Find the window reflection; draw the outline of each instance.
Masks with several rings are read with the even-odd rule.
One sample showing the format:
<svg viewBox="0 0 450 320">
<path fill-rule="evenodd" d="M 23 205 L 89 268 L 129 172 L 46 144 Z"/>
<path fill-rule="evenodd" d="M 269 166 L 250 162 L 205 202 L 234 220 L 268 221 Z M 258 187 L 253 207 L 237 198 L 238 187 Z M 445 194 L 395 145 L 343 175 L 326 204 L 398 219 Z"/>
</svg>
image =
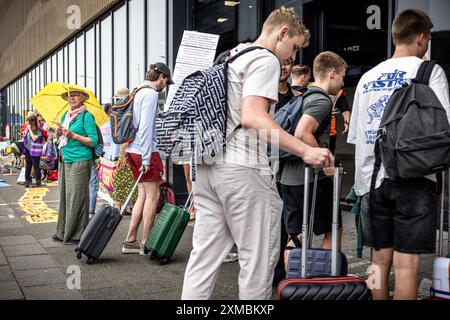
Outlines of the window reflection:
<svg viewBox="0 0 450 320">
<path fill-rule="evenodd" d="M 92 91 L 92 92 L 96 92 L 95 79 L 95 33 L 94 28 L 92 28 L 86 32 L 86 87 Z"/>
<path fill-rule="evenodd" d="M 85 54 L 84 36 L 81 36 L 77 38 L 76 43 L 76 55 L 77 61 L 76 84 L 78 85 L 85 86 L 85 76 L 86 78 L 85 71 L 85 61 L 84 52 Z"/>
<path fill-rule="evenodd" d="M 144 79 L 146 68 L 144 64 L 144 4 L 144 0 L 131 0 L 129 3 L 129 70 L 129 85 L 131 89 L 137 87 Z"/>
<path fill-rule="evenodd" d="M 262 7 L 262 1 L 252 0 L 246 0 L 237 2 L 231 2 L 227 4 L 223 1 L 206 1 L 197 0 L 195 3 L 195 21 L 194 30 L 201 32 L 216 34 L 221 36 L 219 41 L 217 53 L 220 53 L 233 47 L 239 43 L 244 42 L 250 42 L 256 40 L 259 34 L 258 25 L 258 18 L 259 12 Z"/>
<path fill-rule="evenodd" d="M 114 12 L 114 78 L 114 87 L 116 91 L 119 88 L 127 87 L 127 50 L 126 17 L 126 7 L 124 6 Z"/>
<path fill-rule="evenodd" d="M 152 0 L 147 2 L 148 9 L 147 12 L 147 18 L 148 28 L 147 32 L 148 36 L 148 63 L 162 62 L 166 62 L 166 18 L 165 14 L 160 14 L 166 12 L 166 0 Z"/>
<path fill-rule="evenodd" d="M 72 84 L 76 84 L 76 52 L 75 43 L 74 41 L 69 44 L 68 49 L 69 53 L 68 54 L 68 82 Z"/>
<path fill-rule="evenodd" d="M 111 54 L 112 46 L 112 26 L 111 17 L 109 17 L 104 20 L 100 23 L 101 29 L 101 56 L 100 60 L 101 68 L 101 97 L 98 97 L 101 103 L 109 103 L 112 96 L 112 52 Z"/>
</svg>

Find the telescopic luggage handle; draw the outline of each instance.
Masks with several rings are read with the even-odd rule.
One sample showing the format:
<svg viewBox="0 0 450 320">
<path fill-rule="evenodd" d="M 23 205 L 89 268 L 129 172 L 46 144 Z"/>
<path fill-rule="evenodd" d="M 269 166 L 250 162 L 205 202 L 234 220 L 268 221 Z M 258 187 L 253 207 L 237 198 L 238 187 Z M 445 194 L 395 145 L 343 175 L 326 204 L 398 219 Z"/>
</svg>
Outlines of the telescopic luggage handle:
<svg viewBox="0 0 450 320">
<path fill-rule="evenodd" d="M 337 276 L 337 255 L 338 251 L 337 245 L 338 241 L 339 211 L 341 187 L 341 179 L 344 172 L 343 167 L 335 167 L 334 173 L 333 194 L 333 204 L 332 247 L 332 269 L 331 276 Z M 304 195 L 303 212 L 302 237 L 302 243 L 306 245 L 309 241 L 309 224 L 308 220 L 309 216 L 309 200 L 311 171 L 310 167 L 306 166 L 305 169 Z M 303 245 L 302 254 L 301 274 L 302 278 L 306 278 L 307 272 L 307 252 L 310 247 Z"/>
<path fill-rule="evenodd" d="M 449 217 L 448 224 L 448 255 L 450 255 L 450 168 L 442 173 L 442 187 L 441 194 L 440 211 L 439 230 L 438 249 L 438 253 L 440 257 L 444 257 L 444 241 L 443 237 L 444 229 L 445 202 L 445 173 L 447 173 L 448 180 L 449 184 L 449 189 L 446 191 L 449 193 L 448 204 L 448 219 Z"/>
<path fill-rule="evenodd" d="M 340 198 L 342 183 L 342 177 L 344 173 L 343 167 L 335 167 L 334 174 L 333 199 L 333 214 L 332 237 L 332 267 L 331 274 L 333 277 L 337 276 L 337 264 L 338 242 L 339 214 Z"/>
<path fill-rule="evenodd" d="M 123 215 L 128 205 L 131 200 L 131 199 L 139 184 L 145 172 L 143 171 L 141 171 L 140 175 L 137 180 L 134 186 L 133 187 L 131 192 L 128 197 L 126 201 L 122 206 L 122 208 L 120 214 L 120 215 L 124 216 Z"/>
<path fill-rule="evenodd" d="M 319 170 L 314 170 L 314 176 L 313 193 L 311 207 L 311 214 L 309 219 L 308 248 L 312 248 L 312 243 L 314 235 L 313 231 L 314 227 L 315 215 L 315 210 L 317 199 L 318 180 L 319 178 Z"/>
<path fill-rule="evenodd" d="M 304 192 L 303 213 L 302 236 L 302 242 L 303 246 L 302 250 L 301 267 L 301 274 L 302 278 L 306 278 L 307 272 L 307 253 L 308 249 L 306 245 L 308 242 L 308 229 L 309 207 L 309 190 L 311 169 L 309 166 L 305 166 L 305 171 Z"/>
<path fill-rule="evenodd" d="M 182 207 L 188 212 L 190 212 L 192 209 L 194 205 L 194 201 L 193 196 L 194 198 L 193 190 L 189 195 L 187 200 L 184 206 Z"/>
</svg>

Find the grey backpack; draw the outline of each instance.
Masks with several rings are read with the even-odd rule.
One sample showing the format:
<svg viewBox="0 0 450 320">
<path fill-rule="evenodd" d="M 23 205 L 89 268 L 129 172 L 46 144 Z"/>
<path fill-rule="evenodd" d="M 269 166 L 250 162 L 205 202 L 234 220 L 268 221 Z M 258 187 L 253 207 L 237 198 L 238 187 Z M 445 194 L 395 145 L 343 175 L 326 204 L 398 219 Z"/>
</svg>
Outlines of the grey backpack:
<svg viewBox="0 0 450 320">
<path fill-rule="evenodd" d="M 111 128 L 112 137 L 115 144 L 131 143 L 135 139 L 138 129 L 134 126 L 133 121 L 133 116 L 134 100 L 136 95 L 140 90 L 145 89 L 152 89 L 152 86 L 143 86 L 135 89 L 132 94 L 116 102 L 112 107 L 112 112 L 110 116 Z"/>
<path fill-rule="evenodd" d="M 292 135 L 294 135 L 297 126 L 303 113 L 302 109 L 304 105 L 305 99 L 310 96 L 315 94 L 325 96 L 330 102 L 330 106 L 332 103 L 331 99 L 323 90 L 314 87 L 310 87 L 300 95 L 295 97 L 291 99 L 291 101 L 276 112 L 274 119 L 281 127 L 283 130 Z M 296 156 L 290 154 L 282 150 L 278 150 L 279 154 L 278 159 L 285 161 L 295 161 L 301 159 Z M 321 124 L 319 128 L 315 134 L 316 137 L 322 134 L 322 133 L 325 128 L 329 123 L 325 124 Z M 273 147 L 269 149 L 269 158 L 274 159 Z M 331 114 L 331 107 L 330 112 Z"/>
</svg>

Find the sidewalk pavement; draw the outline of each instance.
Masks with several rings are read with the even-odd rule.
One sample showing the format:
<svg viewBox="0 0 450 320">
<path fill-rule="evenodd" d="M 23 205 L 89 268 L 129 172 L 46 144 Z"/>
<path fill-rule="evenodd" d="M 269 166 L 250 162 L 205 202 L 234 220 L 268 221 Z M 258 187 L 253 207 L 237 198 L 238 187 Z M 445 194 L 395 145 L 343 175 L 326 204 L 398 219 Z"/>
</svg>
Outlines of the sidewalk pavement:
<svg viewBox="0 0 450 320">
<path fill-rule="evenodd" d="M 98 263 L 88 266 L 85 260 L 77 260 L 75 256 L 75 246 L 66 246 L 51 240 L 56 227 L 56 222 L 31 224 L 26 218 L 28 214 L 22 210 L 18 202 L 25 193 L 25 188 L 15 183 L 17 176 L 4 176 L 10 187 L 0 187 L 0 300 L 18 299 L 35 300 L 43 299 L 48 300 L 175 300 L 180 299 L 185 268 L 188 260 L 192 241 L 193 223 L 190 223 L 170 263 L 162 266 L 138 255 L 122 255 L 121 244 L 126 235 L 130 218 L 125 216 Z M 365 250 L 363 259 L 356 259 L 354 217 L 351 213 L 344 213 L 345 233 L 343 243 L 343 250 L 349 260 L 349 273 L 367 278 L 367 269 L 369 265 L 369 251 Z M 216 300 L 236 300 L 238 296 L 238 281 L 239 263 L 223 263 L 212 298 Z M 431 284 L 431 267 L 434 256 L 427 256 L 421 264 L 420 293 L 421 298 L 426 298 Z M 46 207 L 58 211 L 58 187 L 49 187 L 44 199 Z M 70 290 L 78 284 L 74 278 L 78 270 L 81 277 L 79 289 Z M 99 199 L 98 207 L 105 203 Z M 274 288 L 274 300 L 276 297 L 276 289 Z"/>
</svg>

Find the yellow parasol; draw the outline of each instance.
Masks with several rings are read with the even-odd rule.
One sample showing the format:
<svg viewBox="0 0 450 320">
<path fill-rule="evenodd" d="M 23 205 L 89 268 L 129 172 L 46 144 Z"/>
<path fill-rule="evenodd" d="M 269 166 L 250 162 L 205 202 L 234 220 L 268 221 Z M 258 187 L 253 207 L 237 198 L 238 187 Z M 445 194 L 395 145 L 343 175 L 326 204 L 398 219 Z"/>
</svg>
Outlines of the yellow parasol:
<svg viewBox="0 0 450 320">
<path fill-rule="evenodd" d="M 84 103 L 88 111 L 93 114 L 96 124 L 100 127 L 104 125 L 109 119 L 108 115 L 104 111 L 94 94 L 89 90 L 83 87 L 70 84 L 55 82 L 49 84 L 30 100 L 31 103 L 51 128 L 57 128 L 53 121 L 61 122 L 62 117 L 69 107 L 69 103 L 63 98 L 63 94 L 67 95 L 71 92 L 77 91 L 83 93 L 89 97 Z"/>
</svg>

